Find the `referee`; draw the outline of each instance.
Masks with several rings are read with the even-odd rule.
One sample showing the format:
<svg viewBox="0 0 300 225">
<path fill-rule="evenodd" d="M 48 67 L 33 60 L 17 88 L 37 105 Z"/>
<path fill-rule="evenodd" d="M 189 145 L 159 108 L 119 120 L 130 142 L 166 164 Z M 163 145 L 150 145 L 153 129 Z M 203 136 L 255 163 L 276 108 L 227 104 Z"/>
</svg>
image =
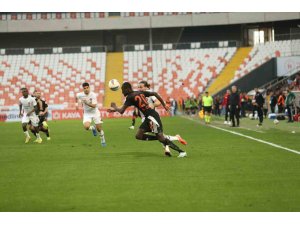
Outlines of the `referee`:
<svg viewBox="0 0 300 225">
<path fill-rule="evenodd" d="M 236 86 L 232 86 L 231 91 L 232 89 L 231 95 L 230 93 L 229 101 L 230 117 L 232 124 L 231 126 L 234 127 L 236 126 L 235 123 L 235 117 L 237 122 L 237 127 L 239 127 L 240 122 L 239 120 L 240 102 L 240 97 L 238 93 L 237 92 L 237 88 Z"/>
<path fill-rule="evenodd" d="M 213 102 L 213 98 L 211 97 L 207 91 L 205 92 L 205 96 L 203 96 L 202 101 L 203 106 L 204 110 L 204 113 L 205 123 L 208 124 L 211 122 L 211 115 Z"/>
</svg>

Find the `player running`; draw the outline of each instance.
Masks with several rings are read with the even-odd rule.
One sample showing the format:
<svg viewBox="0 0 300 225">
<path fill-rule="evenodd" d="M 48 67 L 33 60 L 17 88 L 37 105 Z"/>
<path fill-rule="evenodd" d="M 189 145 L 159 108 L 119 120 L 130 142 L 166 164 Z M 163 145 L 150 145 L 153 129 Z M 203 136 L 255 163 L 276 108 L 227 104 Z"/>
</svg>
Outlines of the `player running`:
<svg viewBox="0 0 300 225">
<path fill-rule="evenodd" d="M 104 136 L 104 132 L 101 125 L 103 123 L 101 119 L 100 113 L 97 107 L 97 98 L 95 93 L 90 91 L 90 88 L 89 83 L 84 83 L 82 84 L 83 90 L 83 92 L 77 94 L 76 97 L 76 110 L 78 110 L 78 100 L 81 102 L 84 110 L 83 123 L 85 129 L 87 130 L 91 130 L 94 136 L 96 136 L 99 134 L 101 142 L 102 147 L 106 146 L 105 138 Z M 94 122 L 95 126 L 91 125 L 92 120 Z"/>
<path fill-rule="evenodd" d="M 33 98 L 34 96 L 37 103 L 38 111 L 39 125 L 38 123 L 39 130 L 45 133 L 48 141 L 51 140 L 50 136 L 47 122 L 46 122 L 48 114 L 48 106 L 46 102 L 46 101 L 41 99 L 41 92 L 35 90 L 32 96 Z M 36 136 L 36 134 L 35 130 L 30 121 L 29 123 L 31 132 Z"/>
<path fill-rule="evenodd" d="M 22 117 L 22 126 L 26 139 L 25 138 L 25 143 L 29 142 L 31 138 L 29 134 L 27 125 L 31 120 L 31 123 L 34 128 L 36 135 L 37 139 L 33 142 L 38 143 L 42 143 L 42 138 L 40 137 L 38 125 L 39 121 L 39 119 L 36 113 L 38 113 L 38 109 L 36 100 L 31 96 L 28 93 L 28 89 L 26 88 L 22 88 L 21 91 L 23 96 L 19 99 L 19 107 L 20 111 L 19 113 L 19 117 Z"/>
<path fill-rule="evenodd" d="M 109 112 L 118 112 L 122 115 L 129 106 L 134 106 L 138 108 L 145 116 L 145 120 L 141 125 L 136 135 L 136 139 L 145 141 L 158 140 L 166 146 L 167 145 L 179 153 L 178 158 L 184 157 L 188 156 L 185 151 L 181 149 L 171 141 L 163 136 L 163 126 L 161 122 L 159 114 L 153 109 L 149 105 L 147 101 L 146 97 L 154 96 L 160 101 L 164 108 L 168 111 L 169 109 L 166 105 L 162 98 L 155 92 L 137 91 L 133 91 L 131 84 L 129 82 L 125 82 L 122 86 L 122 92 L 126 99 L 124 105 L 120 108 L 117 107 L 115 103 L 111 103 L 111 109 L 106 110 Z M 147 132 L 153 132 L 156 136 L 145 134 Z M 170 154 L 164 153 L 168 156 L 172 156 Z"/>
<path fill-rule="evenodd" d="M 147 97 L 148 103 L 151 108 L 155 110 L 156 107 L 161 106 L 161 104 L 159 100 L 154 96 L 149 96 L 151 97 Z M 165 138 L 169 139 L 171 141 L 179 141 L 181 144 L 186 145 L 187 145 L 187 142 L 178 134 L 174 136 L 164 134 Z M 150 84 L 146 81 L 140 81 L 138 87 L 139 91 L 150 91 Z M 141 115 L 142 121 L 143 123 L 145 119 L 145 116 L 140 110 L 139 113 Z M 166 147 L 166 151 L 169 151 L 167 145 Z"/>
</svg>

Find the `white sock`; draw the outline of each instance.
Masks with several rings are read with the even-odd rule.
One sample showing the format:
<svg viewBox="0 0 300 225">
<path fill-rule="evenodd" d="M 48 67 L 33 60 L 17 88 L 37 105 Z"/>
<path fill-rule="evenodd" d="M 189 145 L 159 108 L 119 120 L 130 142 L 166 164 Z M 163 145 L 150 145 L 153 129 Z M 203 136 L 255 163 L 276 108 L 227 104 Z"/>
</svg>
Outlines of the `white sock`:
<svg viewBox="0 0 300 225">
<path fill-rule="evenodd" d="M 166 138 L 170 140 L 171 141 L 178 141 L 179 140 L 177 136 L 164 135 L 165 137 Z"/>
<path fill-rule="evenodd" d="M 30 137 L 29 133 L 30 132 L 26 131 L 24 133 L 26 137 Z"/>
<path fill-rule="evenodd" d="M 36 133 L 37 140 L 38 139 L 40 139 L 41 138 L 39 133 Z"/>
<path fill-rule="evenodd" d="M 105 142 L 104 131 L 102 130 L 99 132 L 98 132 L 102 143 L 104 143 Z"/>
</svg>

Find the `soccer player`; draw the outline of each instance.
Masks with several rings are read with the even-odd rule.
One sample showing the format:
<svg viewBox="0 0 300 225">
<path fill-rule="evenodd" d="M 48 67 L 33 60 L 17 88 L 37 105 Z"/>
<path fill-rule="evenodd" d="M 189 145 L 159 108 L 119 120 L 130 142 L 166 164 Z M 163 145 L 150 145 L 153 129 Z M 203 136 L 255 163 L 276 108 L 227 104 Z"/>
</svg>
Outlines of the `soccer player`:
<svg viewBox="0 0 300 225">
<path fill-rule="evenodd" d="M 97 98 L 95 93 L 90 91 L 90 88 L 89 83 L 86 82 L 82 84 L 83 92 L 77 94 L 76 97 L 76 110 L 78 110 L 78 100 L 81 102 L 84 110 L 83 123 L 84 128 L 88 131 L 91 130 L 94 136 L 97 136 L 97 132 L 99 134 L 101 142 L 102 147 L 106 146 L 105 138 L 104 136 L 104 132 L 101 125 L 103 123 L 101 120 L 100 112 L 97 107 Z M 94 122 L 95 126 L 91 125 L 92 120 Z"/>
<path fill-rule="evenodd" d="M 161 106 L 161 102 L 154 96 L 149 96 L 151 97 L 147 97 L 147 100 L 150 107 L 155 110 L 156 107 Z M 164 134 L 165 138 L 169 139 L 171 141 L 179 141 L 181 144 L 186 145 L 187 145 L 187 142 L 178 134 L 174 136 Z M 150 84 L 146 81 L 140 81 L 138 85 L 139 92 L 140 91 L 150 91 Z M 142 119 L 142 122 L 144 122 L 145 118 L 145 116 L 140 110 L 139 113 Z M 166 147 L 166 151 L 169 151 L 168 148 L 169 147 Z"/>
<path fill-rule="evenodd" d="M 35 90 L 33 94 L 33 98 L 34 96 L 37 103 L 38 111 L 39 125 L 38 123 L 39 129 L 39 130 L 45 133 L 48 141 L 51 140 L 49 133 L 48 125 L 46 122 L 48 114 L 48 106 L 46 102 L 46 101 L 41 99 L 41 92 Z M 36 134 L 35 130 L 30 121 L 30 129 L 32 133 L 36 136 Z"/>
<path fill-rule="evenodd" d="M 207 91 L 205 92 L 205 96 L 203 96 L 202 101 L 203 106 L 204 110 L 205 123 L 208 124 L 211 122 L 211 115 L 213 102 L 213 98 L 211 97 Z"/>
<path fill-rule="evenodd" d="M 31 138 L 29 134 L 27 124 L 31 121 L 32 126 L 34 127 L 37 139 L 33 142 L 38 143 L 42 143 L 42 138 L 40 137 L 38 125 L 39 121 L 39 119 L 37 115 L 38 111 L 37 103 L 33 97 L 28 94 L 28 89 L 26 88 L 22 88 L 21 91 L 23 96 L 19 99 L 19 107 L 20 111 L 19 113 L 19 117 L 22 117 L 22 126 L 26 139 L 25 138 L 25 143 L 29 142 Z"/>
<path fill-rule="evenodd" d="M 113 101 L 111 104 L 111 108 L 106 111 L 111 112 L 118 112 L 122 115 L 129 106 L 134 106 L 138 108 L 145 116 L 145 120 L 141 125 L 136 135 L 136 139 L 146 141 L 157 140 L 166 146 L 168 146 L 179 153 L 178 158 L 185 157 L 187 156 L 185 151 L 181 149 L 171 141 L 163 136 L 163 126 L 161 122 L 159 114 L 153 109 L 149 105 L 147 101 L 146 97 L 154 96 L 160 101 L 164 108 L 168 111 L 170 109 L 166 105 L 162 98 L 155 92 L 141 91 L 133 91 L 131 84 L 129 82 L 125 82 L 122 86 L 122 92 L 126 99 L 124 105 L 119 109 Z M 151 132 L 155 133 L 155 136 L 146 134 L 146 132 Z M 165 152 L 166 156 L 171 156 L 171 155 Z"/>
</svg>

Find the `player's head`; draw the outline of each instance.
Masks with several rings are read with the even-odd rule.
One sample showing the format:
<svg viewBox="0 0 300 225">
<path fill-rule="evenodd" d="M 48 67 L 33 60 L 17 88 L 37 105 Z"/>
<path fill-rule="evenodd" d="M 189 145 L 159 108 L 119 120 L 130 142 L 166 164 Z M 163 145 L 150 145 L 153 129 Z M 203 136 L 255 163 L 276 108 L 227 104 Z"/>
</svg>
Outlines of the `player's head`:
<svg viewBox="0 0 300 225">
<path fill-rule="evenodd" d="M 85 94 L 89 94 L 90 90 L 90 88 L 89 83 L 86 82 L 82 84 L 83 89 Z"/>
<path fill-rule="evenodd" d="M 232 90 L 233 93 L 236 93 L 237 89 L 237 87 L 236 86 L 232 86 L 231 90 Z"/>
<path fill-rule="evenodd" d="M 28 97 L 28 89 L 26 88 L 21 88 L 21 90 L 23 97 Z"/>
<path fill-rule="evenodd" d="M 205 96 L 208 96 L 209 94 L 207 90 L 205 93 Z"/>
<path fill-rule="evenodd" d="M 150 84 L 146 81 L 140 81 L 138 85 L 138 89 L 141 91 L 145 91 L 150 89 Z"/>
<path fill-rule="evenodd" d="M 131 84 L 128 82 L 124 82 L 122 85 L 122 92 L 124 96 L 126 96 L 130 93 L 133 92 Z"/>
<path fill-rule="evenodd" d="M 38 99 L 40 99 L 41 95 L 41 92 L 40 91 L 36 89 L 35 91 L 34 89 L 33 96 L 36 97 Z"/>
</svg>

